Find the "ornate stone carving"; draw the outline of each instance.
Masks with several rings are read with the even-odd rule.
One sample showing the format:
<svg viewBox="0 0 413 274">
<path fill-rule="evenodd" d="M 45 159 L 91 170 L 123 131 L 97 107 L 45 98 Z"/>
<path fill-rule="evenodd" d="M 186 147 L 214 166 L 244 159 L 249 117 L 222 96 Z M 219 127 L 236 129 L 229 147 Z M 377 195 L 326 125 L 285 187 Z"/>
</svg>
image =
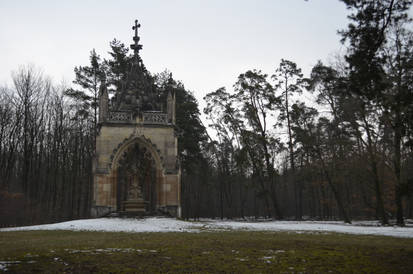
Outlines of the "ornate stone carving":
<svg viewBox="0 0 413 274">
<path fill-rule="evenodd" d="M 128 194 L 128 200 L 133 200 L 142 199 L 142 192 L 141 187 L 139 183 L 138 179 L 134 180 L 131 180 L 130 185 L 129 183 Z"/>
<path fill-rule="evenodd" d="M 112 111 L 110 113 L 109 111 L 108 120 L 111 121 L 123 121 L 125 122 L 132 121 L 132 113 L 130 112 Z"/>
<path fill-rule="evenodd" d="M 168 124 L 168 115 L 164 113 L 158 112 L 144 112 L 142 115 L 144 124 Z"/>
<path fill-rule="evenodd" d="M 108 170 L 110 170 L 113 168 L 112 164 L 114 161 L 116 153 L 117 155 L 121 149 L 121 148 L 128 144 L 130 144 L 136 142 L 140 143 L 144 146 L 147 146 L 148 148 L 152 147 L 153 151 L 154 154 L 156 152 L 159 157 L 160 164 L 162 168 L 162 170 L 165 170 L 165 167 L 164 158 L 162 154 L 160 149 L 158 148 L 156 144 L 152 143 L 151 139 L 146 137 L 143 135 L 137 136 L 134 131 L 128 138 L 126 138 L 115 147 L 112 152 L 110 156 L 110 162 L 108 166 Z"/>
</svg>

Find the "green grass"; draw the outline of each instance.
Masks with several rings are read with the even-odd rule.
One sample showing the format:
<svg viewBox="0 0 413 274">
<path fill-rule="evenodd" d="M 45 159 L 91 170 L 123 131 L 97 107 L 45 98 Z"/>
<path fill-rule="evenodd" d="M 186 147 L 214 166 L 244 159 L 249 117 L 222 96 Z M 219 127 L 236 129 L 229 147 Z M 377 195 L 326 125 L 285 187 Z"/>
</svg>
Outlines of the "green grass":
<svg viewBox="0 0 413 274">
<path fill-rule="evenodd" d="M 0 232 L 0 261 L 18 261 L 21 262 L 7 265 L 8 271 L 17 273 L 38 272 L 54 273 L 59 272 L 71 272 L 82 273 L 95 272 L 99 273 L 118 272 L 146 272 L 150 273 L 163 272 L 221 272 L 242 273 L 246 272 L 261 273 L 288 272 L 317 273 L 336 272 L 347 273 L 351 272 L 380 273 L 413 273 L 413 239 L 371 236 L 359 236 L 339 234 L 301 234 L 282 232 L 249 232 L 245 231 L 227 232 L 177 233 L 126 233 L 47 231 L 31 231 L 27 232 Z"/>
</svg>

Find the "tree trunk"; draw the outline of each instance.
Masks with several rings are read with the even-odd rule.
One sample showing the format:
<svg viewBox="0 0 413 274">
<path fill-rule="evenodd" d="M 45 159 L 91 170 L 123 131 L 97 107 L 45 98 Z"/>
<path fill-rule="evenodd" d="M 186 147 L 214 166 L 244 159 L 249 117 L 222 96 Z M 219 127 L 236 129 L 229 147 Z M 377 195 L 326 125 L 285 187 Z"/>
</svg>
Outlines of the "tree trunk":
<svg viewBox="0 0 413 274">
<path fill-rule="evenodd" d="M 397 209 L 396 216 L 397 220 L 397 224 L 401 226 L 404 226 L 403 212 L 402 199 L 401 176 L 401 135 L 399 121 L 400 115 L 397 111 L 396 118 L 396 122 L 394 136 L 394 152 L 395 150 L 394 159 L 394 168 L 396 177 L 395 192 L 395 202 Z"/>
<path fill-rule="evenodd" d="M 322 165 L 324 175 L 333 193 L 338 206 L 339 211 L 343 217 L 345 223 L 347 223 L 351 224 L 351 221 L 345 209 L 344 205 L 336 187 L 332 180 L 325 164 L 322 156 L 320 151 L 318 151 L 318 153 L 319 159 Z"/>
</svg>

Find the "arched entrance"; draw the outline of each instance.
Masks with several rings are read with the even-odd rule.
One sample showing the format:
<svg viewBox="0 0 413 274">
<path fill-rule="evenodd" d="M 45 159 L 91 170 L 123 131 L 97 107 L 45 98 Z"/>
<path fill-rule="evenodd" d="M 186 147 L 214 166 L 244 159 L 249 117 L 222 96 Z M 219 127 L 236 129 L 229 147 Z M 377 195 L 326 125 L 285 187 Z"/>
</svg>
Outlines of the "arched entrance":
<svg viewBox="0 0 413 274">
<path fill-rule="evenodd" d="M 156 182 L 158 181 L 156 163 L 150 151 L 144 146 L 136 142 L 136 143 L 129 145 L 127 149 L 123 152 L 118 161 L 117 170 L 117 207 L 118 211 L 128 213 L 146 213 L 151 214 L 156 212 L 157 204 L 157 195 L 158 191 Z"/>
<path fill-rule="evenodd" d="M 180 171 L 176 159 L 176 138 L 173 134 L 173 129 L 168 127 L 160 128 L 141 128 L 148 134 L 136 136 L 132 128 L 111 125 L 102 127 L 99 137 L 98 147 L 94 181 L 94 198 L 92 210 L 92 216 L 103 216 L 111 212 L 120 212 L 126 215 L 132 215 L 137 212 L 146 215 L 165 213 L 174 216 L 180 216 Z M 175 140 L 173 147 L 167 141 Z"/>
</svg>

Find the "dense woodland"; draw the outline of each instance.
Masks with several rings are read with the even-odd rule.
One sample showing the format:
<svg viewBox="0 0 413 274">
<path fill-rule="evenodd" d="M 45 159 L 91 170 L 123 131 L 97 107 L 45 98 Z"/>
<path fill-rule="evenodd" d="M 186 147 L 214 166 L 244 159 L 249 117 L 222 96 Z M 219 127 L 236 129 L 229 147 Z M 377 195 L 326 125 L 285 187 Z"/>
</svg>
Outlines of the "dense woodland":
<svg viewBox="0 0 413 274">
<path fill-rule="evenodd" d="M 276 219 L 339 219 L 349 223 L 353 219 L 379 219 L 384 225 L 394 220 L 400 225 L 413 216 L 413 38 L 411 19 L 407 14 L 412 2 L 405 0 L 342 0 L 350 11 L 348 28 L 340 31 L 337 39 L 341 39 L 346 51 L 331 64 L 318 63 L 308 76 L 304 76 L 298 65 L 291 61 L 283 59 L 270 75 L 256 69 L 241 73 L 231 90 L 220 88 L 205 95 L 204 124 L 194 95 L 179 81 L 171 81 L 167 72 L 152 75 L 154 88 L 162 96 L 169 87 L 176 91 L 178 148 L 182 175 L 182 206 L 184 218 L 214 217 L 225 218 L 268 217 Z M 16 225 L 38 223 L 89 217 L 92 189 L 92 166 L 95 138 L 98 131 L 98 92 L 104 78 L 113 97 L 119 89 L 127 74 L 132 58 L 127 46 L 114 39 L 110 44 L 109 59 L 102 59 L 93 49 L 89 65 L 76 67 L 73 87 L 55 85 L 34 67 L 22 67 L 13 74 L 13 86 L 0 88 L 0 225 Z"/>
</svg>

